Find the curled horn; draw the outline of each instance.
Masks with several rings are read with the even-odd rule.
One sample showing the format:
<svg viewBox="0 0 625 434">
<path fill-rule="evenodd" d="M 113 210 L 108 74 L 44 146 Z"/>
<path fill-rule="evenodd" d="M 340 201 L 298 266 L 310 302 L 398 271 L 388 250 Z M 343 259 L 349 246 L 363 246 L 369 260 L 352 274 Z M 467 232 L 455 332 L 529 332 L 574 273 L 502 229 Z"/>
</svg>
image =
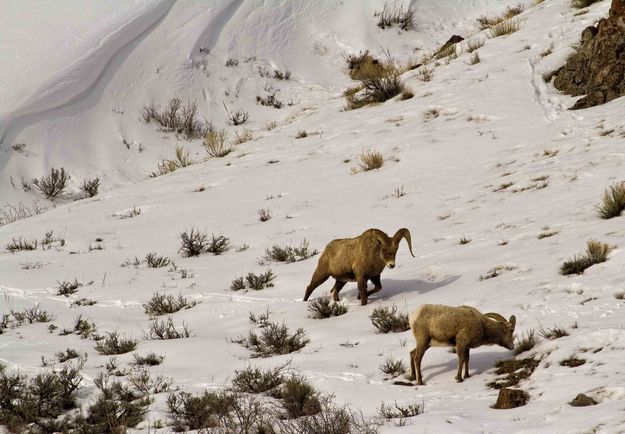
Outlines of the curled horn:
<svg viewBox="0 0 625 434">
<path fill-rule="evenodd" d="M 373 229 L 369 229 L 361 235 L 370 236 L 374 238 L 383 244 L 388 244 L 390 243 L 390 239 L 387 234 L 382 231 L 381 230 L 372 228 Z"/>
<path fill-rule="evenodd" d="M 491 312 L 487 313 L 485 313 L 484 316 L 488 317 L 495 320 L 499 322 L 508 322 L 505 317 L 497 313 Z"/>
<path fill-rule="evenodd" d="M 411 236 L 409 230 L 405 228 L 400 228 L 393 237 L 392 240 L 392 244 L 395 249 L 397 249 L 400 242 L 402 238 L 405 238 L 408 244 L 409 249 L 412 256 L 414 257 L 411 244 Z"/>
</svg>

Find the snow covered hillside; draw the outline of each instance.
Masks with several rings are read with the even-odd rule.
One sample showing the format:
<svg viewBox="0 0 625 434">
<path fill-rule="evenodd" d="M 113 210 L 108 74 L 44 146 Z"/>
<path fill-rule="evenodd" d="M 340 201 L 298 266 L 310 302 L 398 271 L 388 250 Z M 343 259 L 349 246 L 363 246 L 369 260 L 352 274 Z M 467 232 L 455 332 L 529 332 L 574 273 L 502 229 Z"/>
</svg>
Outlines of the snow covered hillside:
<svg viewBox="0 0 625 434">
<path fill-rule="evenodd" d="M 236 371 L 251 366 L 274 368 L 286 363 L 307 378 L 316 389 L 372 418 L 382 404 L 423 404 L 423 413 L 401 424 L 386 420 L 380 432 L 623 432 L 625 428 L 625 334 L 623 330 L 623 217 L 604 220 L 596 212 L 605 188 L 623 179 L 623 100 L 580 111 L 567 111 L 575 99 L 558 93 L 544 78 L 564 63 L 583 29 L 607 14 L 609 2 L 603 0 L 580 12 L 566 0 L 525 1 L 517 32 L 493 38 L 475 28 L 476 17 L 500 15 L 512 2 L 492 0 L 413 0 L 403 4 L 416 12 L 416 30 L 379 29 L 373 14 L 384 7 L 384 1 L 200 1 L 137 0 L 117 5 L 70 1 L 49 3 L 0 0 L 1 54 L 15 61 L 0 69 L 0 203 L 4 210 L 36 202 L 50 210 L 0 227 L 0 315 L 37 306 L 55 316 L 51 322 L 0 327 L 0 362 L 6 370 L 33 376 L 42 371 L 42 358 L 62 367 L 55 354 L 68 348 L 87 354 L 78 401 L 84 415 L 98 394 L 94 381 L 112 357 L 96 350 L 94 339 L 58 332 L 73 328 L 77 317 L 93 322 L 100 336 L 115 331 L 138 340 L 136 355 L 152 352 L 165 357 L 150 373 L 173 378 L 173 386 L 194 394 L 226 387 Z M 426 386 L 397 386 L 378 368 L 391 356 L 409 367 L 409 353 L 415 344 L 412 332 L 379 333 L 369 319 L 375 308 L 396 306 L 407 314 L 423 303 L 473 306 L 482 311 L 516 316 L 519 341 L 535 330 L 536 346 L 516 357 L 536 359 L 538 367 L 518 386 L 529 394 L 528 405 L 508 410 L 492 409 L 499 392 L 486 384 L 497 380 L 494 363 L 515 353 L 494 345 L 471 350 L 471 377 L 460 384 L 454 380 L 458 357 L 444 348 L 430 348 L 422 365 Z M 348 313 L 327 319 L 312 319 L 303 296 L 319 256 L 292 263 L 260 261 L 268 247 L 301 245 L 320 250 L 333 238 L 355 237 L 370 227 L 393 233 L 402 226 L 411 230 L 415 259 L 401 243 L 395 268 L 382 273 L 382 289 L 361 307 L 353 282 L 340 292 Z M 454 33 L 466 37 L 454 55 L 403 73 L 400 80 L 415 96 L 347 111 L 342 91 L 356 83 L 348 76 L 343 54 L 367 50 L 382 60 L 389 51 L 399 64 L 415 62 L 442 45 Z M 207 159 L 201 138 L 187 139 L 142 120 L 142 108 L 151 104 L 165 106 L 174 96 L 197 104 L 199 115 L 232 137 L 252 134 L 224 157 Z M 294 331 L 303 327 L 310 342 L 296 353 L 253 359 L 250 350 L 232 341 L 260 329 L 248 317 L 269 312 L 269 319 Z M 182 296 L 198 304 L 171 314 L 174 324 L 191 330 L 187 339 L 147 339 L 153 321 L 143 308 L 156 292 Z M 182 256 L 180 234 L 191 229 L 229 238 L 230 248 L 220 255 Z M 584 251 L 590 238 L 615 246 L 604 261 L 577 275 L 561 275 L 560 265 Z M 52 203 L 28 182 L 63 166 L 71 176 L 68 189 Z M 167 393 L 156 393 L 146 418 L 133 430 L 168 432 Z M 231 291 L 232 280 L 269 269 L 275 274 L 272 288 Z M 180 145 L 194 164 L 155 178 L 149 176 L 163 159 L 171 159 Z M 385 162 L 378 170 L 358 170 L 360 154 L 379 151 Z M 81 200 L 80 183 L 88 177 L 101 179 L 100 195 Z M 589 410 L 567 404 L 580 392 L 600 403 Z M 149 267 L 143 259 L 151 251 L 174 262 L 159 268 Z M 225 108 L 250 114 L 244 125 L 231 125 Z M 256 99 L 274 93 L 284 105 L 279 109 L 258 104 Z M 37 249 L 9 251 L 5 245 L 37 239 Z M 120 370 L 131 370 L 133 351 L 116 356 Z M 564 328 L 569 335 L 549 340 L 540 330 Z M 314 291 L 311 300 L 328 295 L 330 280 Z M 468 42 L 482 42 L 477 63 Z M 63 281 L 83 284 L 60 295 Z M 575 357 L 585 363 L 572 367 L 562 363 Z M 424 81 L 424 69 L 432 71 L 432 80 Z M 271 218 L 259 220 L 261 210 Z M 276 71 L 291 78 L 279 80 Z"/>
</svg>

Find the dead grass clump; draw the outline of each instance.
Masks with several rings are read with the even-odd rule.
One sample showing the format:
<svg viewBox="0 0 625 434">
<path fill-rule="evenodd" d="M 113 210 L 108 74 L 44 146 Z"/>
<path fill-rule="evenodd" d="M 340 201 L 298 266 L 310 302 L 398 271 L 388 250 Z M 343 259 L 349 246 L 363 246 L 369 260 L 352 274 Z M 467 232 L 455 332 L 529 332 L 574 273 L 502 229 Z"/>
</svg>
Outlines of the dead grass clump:
<svg viewBox="0 0 625 434">
<path fill-rule="evenodd" d="M 216 131 L 211 129 L 204 136 L 203 145 L 208 155 L 212 158 L 219 158 L 223 157 L 227 155 L 232 151 L 232 147 L 226 143 L 227 134 L 225 130 Z"/>
<path fill-rule="evenodd" d="M 339 316 L 347 313 L 348 309 L 346 305 L 340 303 L 332 302 L 330 297 L 320 297 L 312 300 L 308 305 L 308 311 L 310 312 L 313 319 L 322 319 L 329 318 L 333 316 Z"/>
<path fill-rule="evenodd" d="M 375 11 L 374 16 L 378 18 L 377 26 L 382 29 L 390 28 L 395 25 L 405 31 L 414 30 L 416 25 L 415 18 L 415 11 L 409 7 L 404 9 L 403 5 L 397 6 L 396 4 L 390 5 L 386 2 L 382 11 Z"/>
<path fill-rule="evenodd" d="M 524 5 L 520 3 L 515 6 L 508 6 L 506 10 L 503 14 L 496 16 L 490 17 L 486 16 L 482 16 L 476 19 L 476 25 L 479 30 L 485 30 L 492 27 L 497 25 L 504 21 L 514 17 L 518 15 L 524 11 Z"/>
<path fill-rule="evenodd" d="M 519 30 L 521 25 L 520 20 L 516 19 L 508 19 L 497 24 L 489 28 L 488 36 L 491 38 L 494 38 L 507 35 L 515 32 Z"/>
<path fill-rule="evenodd" d="M 604 192 L 601 204 L 597 206 L 597 211 L 600 217 L 604 219 L 608 219 L 620 216 L 625 208 L 625 182 L 620 182 L 607 188 Z"/>
<path fill-rule="evenodd" d="M 565 275 L 576 274 L 582 274 L 585 270 L 593 265 L 607 261 L 608 254 L 613 250 L 614 246 L 609 245 L 598 241 L 590 239 L 587 243 L 587 248 L 584 254 L 574 257 L 563 264 L 560 269 L 561 274 Z"/>
<path fill-rule="evenodd" d="M 156 177 L 171 173 L 175 171 L 180 168 L 186 167 L 195 164 L 191 158 L 189 153 L 185 151 L 184 147 L 180 146 L 176 146 L 176 159 L 165 159 L 158 163 L 157 170 L 151 173 L 149 177 Z"/>
<path fill-rule="evenodd" d="M 483 275 L 480 275 L 479 279 L 480 281 L 485 280 L 487 280 L 498 276 L 504 272 L 506 271 L 510 271 L 516 269 L 516 267 L 515 266 L 507 265 L 499 265 L 490 269 L 487 274 Z"/>
<path fill-rule="evenodd" d="M 235 132 L 235 135 L 233 141 L 233 145 L 239 145 L 252 140 L 253 139 L 253 135 L 250 129 L 245 128 L 242 132 Z"/>
<path fill-rule="evenodd" d="M 266 209 L 259 209 L 258 211 L 259 219 L 261 222 L 265 222 L 271 219 L 273 217 L 269 208 Z"/>
<path fill-rule="evenodd" d="M 368 171 L 378 169 L 382 167 L 384 163 L 384 156 L 379 151 L 375 150 L 370 150 L 364 152 L 359 155 L 358 166 L 363 171 Z"/>
<path fill-rule="evenodd" d="M 19 251 L 29 251 L 36 250 L 38 244 L 38 240 L 28 240 L 24 238 L 20 237 L 17 239 L 13 238 L 11 242 L 6 245 L 6 250 L 12 253 Z"/>
<path fill-rule="evenodd" d="M 535 330 L 532 329 L 518 337 L 514 349 L 514 354 L 517 355 L 530 350 L 534 348 L 536 344 L 535 334 Z"/>
<path fill-rule="evenodd" d="M 160 106 L 152 104 L 143 108 L 142 113 L 143 120 L 147 123 L 154 122 L 161 126 L 166 131 L 182 135 L 189 140 L 198 138 L 204 136 L 206 132 L 212 129 L 211 125 L 207 120 L 200 121 L 197 111 L 197 104 L 194 102 L 187 102 L 184 106 L 181 98 L 172 98 L 164 109 L 161 110 Z"/>
<path fill-rule="evenodd" d="M 495 389 L 499 389 L 516 386 L 523 380 L 530 377 L 541 361 L 533 356 L 530 357 L 519 359 L 514 358 L 496 361 L 495 365 L 496 369 L 495 374 L 503 377 L 487 384 L 487 386 Z"/>
<path fill-rule="evenodd" d="M 407 313 L 398 313 L 398 307 L 394 305 L 391 307 L 378 307 L 373 310 L 370 316 L 372 323 L 381 333 L 398 332 L 408 331 L 410 327 Z"/>
<path fill-rule="evenodd" d="M 481 62 L 481 60 L 478 52 L 476 51 L 470 56 L 469 60 L 469 64 L 472 65 L 476 64 Z"/>
<path fill-rule="evenodd" d="M 270 322 L 257 333 L 250 331 L 247 337 L 242 337 L 232 341 L 238 343 L 252 351 L 251 357 L 270 357 L 274 355 L 279 355 L 288 354 L 299 350 L 310 342 L 303 328 L 297 329 L 295 333 L 291 334 L 285 324 L 279 324 Z"/>
<path fill-rule="evenodd" d="M 552 328 L 542 328 L 538 331 L 542 337 L 546 339 L 553 340 L 570 335 L 566 330 L 566 329 L 560 326 L 556 325 Z"/>
<path fill-rule="evenodd" d="M 424 82 L 428 82 L 432 80 L 434 73 L 435 68 L 433 67 L 432 67 L 423 66 L 418 69 L 416 76 L 420 81 Z"/>
<path fill-rule="evenodd" d="M 472 38 L 466 41 L 466 51 L 470 53 L 471 53 L 480 48 L 485 44 L 485 39 L 478 37 L 474 38 Z"/>
</svg>

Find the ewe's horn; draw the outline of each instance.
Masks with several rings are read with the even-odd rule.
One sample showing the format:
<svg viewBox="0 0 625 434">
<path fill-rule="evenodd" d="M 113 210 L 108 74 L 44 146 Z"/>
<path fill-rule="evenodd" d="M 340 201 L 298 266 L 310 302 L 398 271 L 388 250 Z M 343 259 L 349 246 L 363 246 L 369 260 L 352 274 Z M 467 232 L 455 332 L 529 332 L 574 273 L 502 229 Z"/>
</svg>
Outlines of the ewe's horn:
<svg viewBox="0 0 625 434">
<path fill-rule="evenodd" d="M 410 252 L 413 257 L 415 257 L 412 250 L 411 241 L 411 237 L 410 232 L 409 230 L 405 228 L 400 228 L 393 237 L 392 242 L 394 248 L 396 249 L 398 246 L 402 238 L 405 238 L 408 244 Z"/>
<path fill-rule="evenodd" d="M 487 313 L 485 313 L 484 316 L 488 317 L 495 320 L 499 322 L 508 322 L 505 317 L 497 313 L 491 312 Z"/>
</svg>

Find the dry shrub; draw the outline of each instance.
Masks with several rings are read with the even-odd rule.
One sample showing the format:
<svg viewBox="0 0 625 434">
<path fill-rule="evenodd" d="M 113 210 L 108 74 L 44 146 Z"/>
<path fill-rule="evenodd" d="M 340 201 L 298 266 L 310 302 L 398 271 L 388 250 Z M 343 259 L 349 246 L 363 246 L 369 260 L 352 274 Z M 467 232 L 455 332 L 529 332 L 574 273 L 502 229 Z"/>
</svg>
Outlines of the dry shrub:
<svg viewBox="0 0 625 434">
<path fill-rule="evenodd" d="M 394 305 L 391 307 L 378 307 L 373 310 L 370 316 L 372 323 L 381 333 L 398 332 L 402 332 L 410 329 L 407 313 L 398 313 L 398 308 Z"/>
<path fill-rule="evenodd" d="M 338 303 L 331 301 L 330 297 L 320 297 L 312 300 L 308 305 L 308 311 L 310 312 L 313 319 L 322 319 L 329 318 L 333 316 L 339 316 L 344 314 L 348 312 L 348 308 L 345 304 Z"/>
<path fill-rule="evenodd" d="M 404 31 L 413 30 L 415 29 L 415 11 L 409 7 L 404 9 L 403 5 L 397 6 L 396 4 L 390 5 L 386 2 L 382 11 L 376 11 L 373 16 L 378 18 L 377 26 L 382 29 L 390 28 L 395 25 Z"/>
<path fill-rule="evenodd" d="M 274 355 L 279 355 L 288 354 L 299 350 L 311 341 L 307 338 L 303 328 L 297 329 L 295 333 L 291 334 L 285 324 L 279 324 L 271 322 L 261 329 L 260 334 L 250 331 L 247 337 L 242 337 L 232 341 L 242 345 L 252 351 L 252 357 L 270 357 Z"/>
<path fill-rule="evenodd" d="M 205 120 L 199 121 L 197 111 L 197 104 L 194 102 L 187 102 L 184 106 L 181 98 L 172 98 L 169 102 L 167 107 L 161 110 L 160 106 L 152 104 L 143 108 L 142 114 L 143 120 L 147 123 L 154 122 L 161 126 L 165 131 L 172 132 L 182 135 L 189 140 L 198 138 L 203 136 L 212 129 L 211 124 Z"/>
<path fill-rule="evenodd" d="M 43 194 L 49 199 L 53 199 L 64 191 L 70 178 L 69 174 L 65 170 L 64 168 L 59 169 L 51 168 L 50 175 L 37 178 L 32 180 L 32 184 Z"/>
</svg>

